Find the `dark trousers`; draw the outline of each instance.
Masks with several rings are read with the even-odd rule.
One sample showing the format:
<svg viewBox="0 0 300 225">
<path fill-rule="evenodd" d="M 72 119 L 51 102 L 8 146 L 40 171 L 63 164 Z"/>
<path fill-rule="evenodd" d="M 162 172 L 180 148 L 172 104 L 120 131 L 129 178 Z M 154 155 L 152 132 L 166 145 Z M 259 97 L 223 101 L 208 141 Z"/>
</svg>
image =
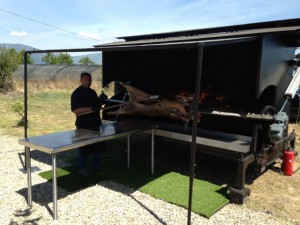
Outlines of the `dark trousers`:
<svg viewBox="0 0 300 225">
<path fill-rule="evenodd" d="M 81 149 L 83 148 L 78 148 L 77 151 L 77 161 L 79 169 L 82 169 L 87 168 L 87 159 L 88 155 L 86 154 L 84 154 L 84 150 Z M 100 151 L 97 153 L 92 154 L 92 166 L 95 167 L 100 166 L 101 162 Z"/>
<path fill-rule="evenodd" d="M 90 154 L 93 158 L 92 159 L 92 166 L 95 167 L 100 166 L 101 161 L 100 156 L 101 152 L 102 152 L 106 149 L 103 147 L 105 147 L 104 143 L 100 143 L 102 142 L 98 143 L 97 143 L 81 147 L 80 146 L 77 150 L 77 162 L 79 169 L 82 169 L 87 168 L 87 158 Z M 90 124 L 86 123 L 88 124 L 84 124 L 84 126 L 77 126 L 77 129 L 86 129 L 95 131 L 99 131 L 99 125 L 95 125 L 98 123 Z"/>
</svg>

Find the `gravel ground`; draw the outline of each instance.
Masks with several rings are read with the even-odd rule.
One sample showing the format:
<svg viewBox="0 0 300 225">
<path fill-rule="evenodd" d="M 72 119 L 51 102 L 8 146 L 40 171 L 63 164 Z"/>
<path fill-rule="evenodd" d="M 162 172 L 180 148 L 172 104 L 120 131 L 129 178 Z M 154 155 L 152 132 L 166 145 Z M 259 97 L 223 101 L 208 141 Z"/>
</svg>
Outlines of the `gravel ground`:
<svg viewBox="0 0 300 225">
<path fill-rule="evenodd" d="M 70 224 L 100 224 L 111 225 L 128 224 L 132 225 L 137 224 L 141 225 L 146 224 L 167 224 L 176 225 L 187 224 L 187 210 L 183 208 L 155 199 L 148 195 L 119 184 L 109 181 L 100 182 L 96 185 L 73 193 L 58 188 L 58 215 L 59 219 L 55 222 L 52 218 L 52 198 L 51 185 L 38 175 L 39 172 L 51 169 L 50 160 L 50 156 L 45 154 L 38 154 L 34 152 L 31 163 L 32 167 L 42 169 L 32 173 L 33 197 L 33 204 L 32 209 L 28 207 L 26 202 L 27 194 L 27 177 L 23 169 L 22 163 L 24 147 L 19 145 L 17 139 L 6 135 L 0 134 L 0 176 L 1 180 L 0 197 L 0 220 L 1 224 Z M 295 224 L 291 221 L 284 221 L 271 215 L 266 212 L 249 210 L 245 205 L 240 205 L 228 204 L 208 219 L 196 214 L 192 214 L 192 224 L 247 224 L 256 225 L 268 224 L 272 225 Z M 60 161 L 58 156 L 57 165 L 60 167 L 66 166 L 66 162 Z"/>
</svg>

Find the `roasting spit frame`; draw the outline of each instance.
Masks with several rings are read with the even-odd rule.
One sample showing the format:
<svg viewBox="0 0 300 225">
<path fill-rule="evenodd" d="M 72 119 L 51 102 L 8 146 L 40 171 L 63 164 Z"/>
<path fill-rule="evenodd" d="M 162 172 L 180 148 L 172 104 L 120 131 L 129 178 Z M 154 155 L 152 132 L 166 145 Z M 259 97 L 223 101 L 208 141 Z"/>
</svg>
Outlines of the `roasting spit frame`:
<svg viewBox="0 0 300 225">
<path fill-rule="evenodd" d="M 24 137 L 27 138 L 28 110 L 27 102 L 28 96 L 27 84 L 28 76 L 27 68 L 28 54 L 43 53 L 78 52 L 96 52 L 134 50 L 164 49 L 179 48 L 197 48 L 201 45 L 204 46 L 213 45 L 217 43 L 234 42 L 256 39 L 263 35 L 273 35 L 283 37 L 285 44 L 290 47 L 299 47 L 300 43 L 300 36 L 299 32 L 300 28 L 300 19 L 292 19 L 290 20 L 274 21 L 259 23 L 212 28 L 177 32 L 171 33 L 154 34 L 146 35 L 141 35 L 129 37 L 121 37 L 121 39 L 125 39 L 125 41 L 99 45 L 94 48 L 76 49 L 62 49 L 42 50 L 26 51 L 24 54 L 24 120 Z M 243 202 L 250 192 L 246 189 L 243 188 L 244 184 L 244 176 L 247 166 L 256 160 L 252 152 L 247 153 L 248 150 L 242 150 L 245 152 L 238 152 L 239 156 L 238 161 L 238 177 L 240 177 L 237 187 L 232 188 L 231 190 L 234 195 L 232 199 L 237 199 L 238 202 Z M 245 138 L 248 140 L 252 139 L 254 147 L 257 140 L 256 140 L 255 136 Z M 157 130 L 158 134 L 170 136 L 175 135 L 170 133 L 167 134 Z M 195 134 L 192 143 L 197 144 L 197 139 Z M 191 168 L 190 173 L 192 178 L 193 167 Z M 257 133 L 256 129 L 254 133 Z"/>
</svg>

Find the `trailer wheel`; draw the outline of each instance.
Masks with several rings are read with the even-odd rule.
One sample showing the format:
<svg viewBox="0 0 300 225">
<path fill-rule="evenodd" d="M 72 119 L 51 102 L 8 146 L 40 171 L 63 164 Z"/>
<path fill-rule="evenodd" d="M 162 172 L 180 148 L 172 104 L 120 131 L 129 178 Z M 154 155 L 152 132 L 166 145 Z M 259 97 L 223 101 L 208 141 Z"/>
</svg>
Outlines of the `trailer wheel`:
<svg viewBox="0 0 300 225">
<path fill-rule="evenodd" d="M 266 114 L 273 115 L 277 112 L 276 111 L 275 107 L 271 106 L 272 105 L 268 105 L 263 108 L 262 109 L 260 113 L 261 114 Z"/>
</svg>

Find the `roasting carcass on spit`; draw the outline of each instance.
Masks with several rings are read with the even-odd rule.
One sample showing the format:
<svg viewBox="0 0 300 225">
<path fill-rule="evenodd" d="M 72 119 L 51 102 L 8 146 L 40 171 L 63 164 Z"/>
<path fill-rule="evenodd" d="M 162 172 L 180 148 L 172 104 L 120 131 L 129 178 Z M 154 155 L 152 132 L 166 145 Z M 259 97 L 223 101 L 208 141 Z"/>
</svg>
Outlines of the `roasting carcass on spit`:
<svg viewBox="0 0 300 225">
<path fill-rule="evenodd" d="M 166 117 L 177 120 L 188 121 L 190 117 L 185 107 L 190 104 L 186 99 L 178 98 L 174 100 L 166 99 L 159 99 L 153 100 L 152 95 L 149 94 L 130 85 L 126 84 L 120 83 L 122 85 L 126 88 L 129 96 L 129 100 L 127 104 L 126 104 L 118 110 L 112 112 L 108 112 L 108 115 L 139 115 L 161 117 Z"/>
</svg>

